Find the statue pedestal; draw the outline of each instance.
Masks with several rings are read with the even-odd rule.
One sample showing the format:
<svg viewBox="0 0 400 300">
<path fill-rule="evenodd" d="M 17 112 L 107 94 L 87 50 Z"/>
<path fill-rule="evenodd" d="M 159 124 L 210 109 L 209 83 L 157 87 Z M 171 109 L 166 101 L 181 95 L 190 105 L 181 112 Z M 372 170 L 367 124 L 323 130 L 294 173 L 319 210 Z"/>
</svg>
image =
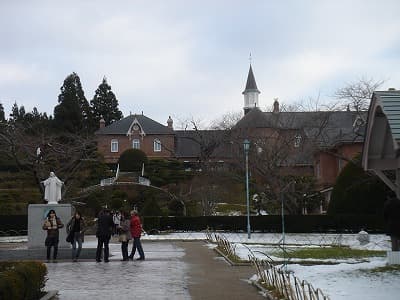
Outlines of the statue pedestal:
<svg viewBox="0 0 400 300">
<path fill-rule="evenodd" d="M 64 227 L 59 229 L 59 248 L 71 248 L 71 244 L 66 242 L 66 224 L 70 219 L 72 215 L 72 204 L 30 204 L 28 207 L 28 249 L 40 248 L 45 249 L 45 240 L 47 235 L 47 231 L 42 229 L 43 224 L 49 210 L 54 209 L 56 214 L 64 225 Z"/>
<path fill-rule="evenodd" d="M 387 261 L 389 265 L 400 265 L 400 251 L 387 251 Z"/>
</svg>

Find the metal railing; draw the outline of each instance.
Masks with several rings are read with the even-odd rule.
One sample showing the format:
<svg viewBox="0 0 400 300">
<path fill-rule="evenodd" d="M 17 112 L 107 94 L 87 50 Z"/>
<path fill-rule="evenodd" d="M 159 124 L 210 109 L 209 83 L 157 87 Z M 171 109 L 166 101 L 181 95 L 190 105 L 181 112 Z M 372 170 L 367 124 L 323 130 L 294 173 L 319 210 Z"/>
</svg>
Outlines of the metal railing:
<svg viewBox="0 0 400 300">
<path fill-rule="evenodd" d="M 280 268 L 274 265 L 277 264 L 267 255 L 263 253 L 266 257 L 266 259 L 261 259 L 256 257 L 251 249 L 247 247 L 249 254 L 249 260 L 256 270 L 258 278 L 257 282 L 272 294 L 277 296 L 279 299 L 296 300 L 330 300 L 329 296 L 327 296 L 318 288 L 314 288 L 310 283 L 305 280 L 301 280 L 292 273 L 286 271 L 285 265 Z M 218 248 L 222 251 L 229 257 L 239 257 L 236 253 L 236 246 L 232 243 L 224 236 L 213 232 L 207 231 L 206 234 L 206 238 L 209 242 L 217 244 Z"/>
</svg>

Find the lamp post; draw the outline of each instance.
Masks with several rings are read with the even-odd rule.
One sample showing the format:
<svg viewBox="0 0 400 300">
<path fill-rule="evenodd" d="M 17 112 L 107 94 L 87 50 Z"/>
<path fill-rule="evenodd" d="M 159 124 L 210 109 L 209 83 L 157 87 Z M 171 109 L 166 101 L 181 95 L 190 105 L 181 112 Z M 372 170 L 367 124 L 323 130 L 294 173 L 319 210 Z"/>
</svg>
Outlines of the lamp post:
<svg viewBox="0 0 400 300">
<path fill-rule="evenodd" d="M 245 155 L 245 159 L 246 179 L 246 186 L 247 214 L 247 229 L 248 239 L 252 238 L 251 237 L 250 220 L 250 215 L 249 196 L 249 181 L 248 162 L 248 156 L 250 145 L 250 141 L 246 139 L 245 139 L 243 143 Z"/>
</svg>

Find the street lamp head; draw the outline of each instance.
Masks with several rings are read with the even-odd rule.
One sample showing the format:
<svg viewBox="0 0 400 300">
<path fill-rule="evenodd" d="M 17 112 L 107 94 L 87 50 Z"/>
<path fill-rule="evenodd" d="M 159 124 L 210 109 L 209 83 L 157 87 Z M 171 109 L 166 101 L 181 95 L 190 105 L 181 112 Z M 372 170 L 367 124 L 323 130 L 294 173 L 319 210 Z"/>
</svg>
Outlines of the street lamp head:
<svg viewBox="0 0 400 300">
<path fill-rule="evenodd" d="M 243 142 L 244 150 L 247 154 L 249 151 L 250 145 L 250 141 L 247 139 L 246 138 Z"/>
</svg>

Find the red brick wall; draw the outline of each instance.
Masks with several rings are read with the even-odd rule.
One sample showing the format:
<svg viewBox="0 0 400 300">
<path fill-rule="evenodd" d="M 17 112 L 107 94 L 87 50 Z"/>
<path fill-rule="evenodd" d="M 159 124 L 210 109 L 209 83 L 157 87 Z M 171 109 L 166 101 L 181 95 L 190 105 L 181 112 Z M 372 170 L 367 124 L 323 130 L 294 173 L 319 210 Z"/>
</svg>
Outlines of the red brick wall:
<svg viewBox="0 0 400 300">
<path fill-rule="evenodd" d="M 97 137 L 98 151 L 103 154 L 104 158 L 107 163 L 115 163 L 118 161 L 119 157 L 124 151 L 132 148 L 132 143 L 133 139 L 140 139 L 140 149 L 150 158 L 166 158 L 174 156 L 174 135 L 150 135 L 142 137 L 138 135 L 137 136 L 133 135 L 131 137 L 124 135 L 99 135 Z M 154 139 L 160 139 L 162 146 L 160 152 L 154 152 Z M 118 152 L 111 152 L 111 140 L 115 139 L 118 140 Z"/>
<path fill-rule="evenodd" d="M 362 151 L 363 143 L 357 143 L 355 144 L 343 144 L 338 147 L 327 152 L 319 152 L 316 156 L 315 167 L 315 171 L 314 173 L 317 178 L 318 183 L 321 187 L 332 186 L 340 172 L 345 166 L 349 162 L 346 159 L 351 159 L 356 155 Z M 317 173 L 318 163 L 319 165 L 319 176 L 317 177 Z M 338 155 L 335 155 L 332 153 L 333 151 Z M 345 159 L 340 159 L 340 157 L 344 157 Z"/>
</svg>

